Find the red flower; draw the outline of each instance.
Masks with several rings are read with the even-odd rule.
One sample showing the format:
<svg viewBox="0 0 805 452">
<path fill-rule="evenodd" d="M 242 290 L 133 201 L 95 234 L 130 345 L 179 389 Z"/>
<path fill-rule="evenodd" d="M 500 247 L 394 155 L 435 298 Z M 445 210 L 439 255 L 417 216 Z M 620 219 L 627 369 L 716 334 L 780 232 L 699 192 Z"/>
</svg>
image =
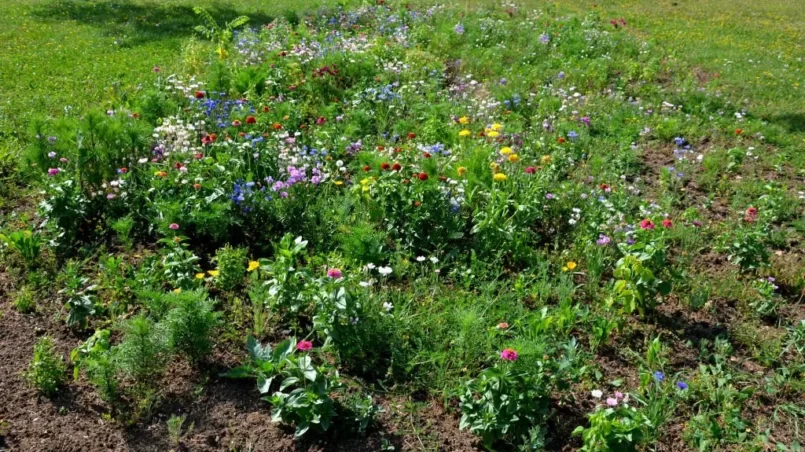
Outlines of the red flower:
<svg viewBox="0 0 805 452">
<path fill-rule="evenodd" d="M 751 222 L 756 222 L 758 215 L 758 209 L 754 207 L 750 207 L 746 210 L 745 214 L 744 221 L 752 223 Z"/>
<path fill-rule="evenodd" d="M 392 166 L 392 170 L 396 171 L 400 171 L 402 168 L 402 166 L 398 163 L 395 162 Z"/>
<path fill-rule="evenodd" d="M 528 166 L 530 167 L 525 168 L 525 173 L 530 174 L 535 174 L 536 172 L 536 167 L 532 166 Z"/>
<path fill-rule="evenodd" d="M 738 128 L 735 130 L 735 134 L 737 135 L 741 135 L 743 132 L 744 131 L 740 128 Z"/>
<path fill-rule="evenodd" d="M 661 223 L 663 227 L 667 228 L 671 228 L 673 225 L 673 221 L 667 218 L 666 218 L 664 219 L 663 219 Z"/>
<path fill-rule="evenodd" d="M 272 126 L 274 130 L 278 130 L 282 129 L 282 125 L 279 123 L 274 123 Z"/>
<path fill-rule="evenodd" d="M 268 113 L 269 111 L 269 107 L 264 105 L 262 108 L 262 110 L 264 113 Z"/>
<path fill-rule="evenodd" d="M 426 152 L 423 154 L 424 158 L 430 158 L 431 156 L 431 154 L 427 152 Z"/>
<path fill-rule="evenodd" d="M 369 165 L 365 165 L 363 168 L 364 173 L 365 172 L 369 172 L 371 168 L 370 167 Z"/>
<path fill-rule="evenodd" d="M 383 151 L 384 150 L 384 146 L 380 145 L 375 148 L 379 151 Z"/>
<path fill-rule="evenodd" d="M 193 186 L 194 189 L 198 190 L 202 188 L 202 185 L 198 183 L 195 183 Z"/>
<path fill-rule="evenodd" d="M 424 181 L 428 180 L 428 174 L 424 172 L 420 172 L 417 177 L 420 179 L 418 180 Z"/>
<path fill-rule="evenodd" d="M 255 117 L 250 115 L 246 119 L 246 123 L 249 124 L 254 124 L 257 122 Z"/>
<path fill-rule="evenodd" d="M 639 223 L 640 228 L 644 230 L 653 230 L 655 227 L 654 223 L 649 219 L 648 218 L 643 220 Z"/>
<path fill-rule="evenodd" d="M 384 162 L 381 165 L 381 169 L 384 170 L 389 170 L 391 167 L 390 163 Z"/>
<path fill-rule="evenodd" d="M 566 142 L 564 141 L 566 141 L 564 137 L 558 137 L 557 140 L 557 142 L 561 144 Z"/>
<path fill-rule="evenodd" d="M 124 174 L 128 172 L 128 168 L 127 167 L 123 167 L 119 169 L 120 173 Z"/>
<path fill-rule="evenodd" d="M 176 169 L 180 169 L 182 166 L 183 165 L 179 162 L 177 162 L 174 164 L 174 168 Z"/>
<path fill-rule="evenodd" d="M 195 98 L 197 99 L 201 99 L 205 97 L 205 92 L 203 91 L 196 90 L 195 93 Z"/>
<path fill-rule="evenodd" d="M 412 139 L 416 138 L 417 135 L 415 133 L 411 132 L 412 133 L 408 133 L 408 139 Z"/>
<path fill-rule="evenodd" d="M 421 206 L 421 202 L 420 201 L 416 201 L 412 204 L 416 207 L 420 207 Z"/>
</svg>

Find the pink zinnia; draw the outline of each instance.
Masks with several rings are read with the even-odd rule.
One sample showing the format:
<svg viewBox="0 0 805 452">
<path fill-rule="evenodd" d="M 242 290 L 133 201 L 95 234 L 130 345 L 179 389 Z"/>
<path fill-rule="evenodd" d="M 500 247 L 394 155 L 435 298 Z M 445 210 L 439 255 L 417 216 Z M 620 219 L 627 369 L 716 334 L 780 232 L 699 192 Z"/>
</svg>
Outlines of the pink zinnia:
<svg viewBox="0 0 805 452">
<path fill-rule="evenodd" d="M 177 230 L 181 227 L 176 223 L 171 223 L 169 226 L 170 229 L 173 230 Z"/>
<path fill-rule="evenodd" d="M 646 230 L 653 230 L 655 227 L 654 223 L 649 219 L 645 219 L 641 221 L 639 225 L 641 229 Z"/>
<path fill-rule="evenodd" d="M 517 352 L 512 349 L 508 348 L 501 351 L 500 355 L 501 359 L 509 361 L 513 361 L 517 360 L 518 356 Z"/>
<path fill-rule="evenodd" d="M 530 174 L 535 174 L 536 172 L 536 168 L 532 166 L 528 166 L 530 167 L 525 168 L 525 173 Z"/>
<path fill-rule="evenodd" d="M 342 273 L 340 269 L 336 268 L 332 268 L 327 271 L 327 276 L 333 279 L 338 279 L 342 277 Z"/>
<path fill-rule="evenodd" d="M 624 396 L 623 393 L 619 392 L 615 392 L 615 398 L 619 400 L 623 399 Z"/>
<path fill-rule="evenodd" d="M 749 222 L 753 222 L 757 220 L 758 214 L 758 209 L 754 207 L 750 207 L 746 210 L 745 214 L 744 221 Z"/>
<path fill-rule="evenodd" d="M 509 324 L 505 322 L 502 322 L 497 325 L 498 330 L 499 329 L 507 329 L 509 328 Z"/>
<path fill-rule="evenodd" d="M 52 168 L 48 169 L 48 175 L 50 176 L 54 176 L 60 173 L 61 170 L 58 168 Z"/>
<path fill-rule="evenodd" d="M 673 224 L 672 220 L 666 218 L 662 220 L 662 226 L 666 228 L 670 228 L 674 225 Z"/>
<path fill-rule="evenodd" d="M 611 407 L 617 406 L 618 402 L 615 398 L 609 397 L 606 401 L 607 405 Z"/>
<path fill-rule="evenodd" d="M 303 340 L 297 344 L 297 349 L 301 351 L 307 351 L 312 349 L 313 345 L 311 341 Z"/>
<path fill-rule="evenodd" d="M 232 122 L 232 126 L 236 127 L 240 127 L 242 124 L 240 120 L 235 120 L 233 121 Z"/>
</svg>

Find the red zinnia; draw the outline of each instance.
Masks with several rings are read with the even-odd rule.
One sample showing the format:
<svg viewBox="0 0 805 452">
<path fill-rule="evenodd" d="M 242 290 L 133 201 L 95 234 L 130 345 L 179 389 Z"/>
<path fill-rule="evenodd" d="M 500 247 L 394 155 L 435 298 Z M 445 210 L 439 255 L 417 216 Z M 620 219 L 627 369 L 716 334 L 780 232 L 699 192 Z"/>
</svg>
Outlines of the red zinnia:
<svg viewBox="0 0 805 452">
<path fill-rule="evenodd" d="M 528 166 L 530 167 L 525 168 L 525 172 L 528 174 L 535 174 L 536 172 L 536 167 L 532 166 Z"/>
<path fill-rule="evenodd" d="M 246 119 L 246 123 L 249 124 L 255 124 L 256 122 L 256 118 L 253 116 L 248 116 Z"/>
<path fill-rule="evenodd" d="M 400 171 L 402 168 L 402 166 L 398 163 L 395 162 L 392 166 L 392 170 L 396 171 Z"/>
<path fill-rule="evenodd" d="M 431 156 L 431 154 L 427 152 L 426 152 L 423 154 L 424 158 L 430 158 Z"/>
<path fill-rule="evenodd" d="M 738 128 L 735 130 L 735 134 L 737 135 L 741 135 L 743 131 L 742 129 Z"/>
<path fill-rule="evenodd" d="M 195 98 L 200 99 L 204 98 L 205 97 L 205 93 L 206 92 L 197 90 L 196 92 L 195 90 Z"/>
<path fill-rule="evenodd" d="M 389 170 L 391 167 L 390 163 L 384 162 L 381 165 L 381 169 L 384 170 Z"/>
<path fill-rule="evenodd" d="M 661 223 L 663 227 L 667 228 L 671 228 L 673 225 L 673 221 L 667 218 L 666 218 L 664 219 L 663 219 Z"/>
<path fill-rule="evenodd" d="M 412 132 L 413 133 L 409 133 L 408 136 L 409 139 L 413 139 L 416 138 L 416 134 Z"/>
<path fill-rule="evenodd" d="M 371 169 L 369 165 L 365 165 L 363 168 L 363 171 L 366 172 L 370 171 L 370 169 Z"/>
<path fill-rule="evenodd" d="M 758 214 L 758 209 L 754 207 L 750 207 L 746 210 L 745 214 L 744 221 L 749 222 L 753 222 L 757 220 Z"/>
<path fill-rule="evenodd" d="M 563 137 L 558 137 L 557 140 L 557 142 L 561 144 L 565 142 L 565 138 Z"/>
<path fill-rule="evenodd" d="M 307 351 L 312 350 L 313 346 L 312 342 L 305 340 L 301 340 L 297 345 L 297 349 L 301 351 Z"/>
<path fill-rule="evenodd" d="M 654 223 L 649 219 L 645 219 L 641 221 L 639 225 L 641 229 L 646 230 L 653 230 L 655 227 Z"/>
<path fill-rule="evenodd" d="M 420 172 L 417 177 L 420 179 L 418 180 L 424 181 L 428 180 L 428 174 L 424 172 Z"/>
</svg>

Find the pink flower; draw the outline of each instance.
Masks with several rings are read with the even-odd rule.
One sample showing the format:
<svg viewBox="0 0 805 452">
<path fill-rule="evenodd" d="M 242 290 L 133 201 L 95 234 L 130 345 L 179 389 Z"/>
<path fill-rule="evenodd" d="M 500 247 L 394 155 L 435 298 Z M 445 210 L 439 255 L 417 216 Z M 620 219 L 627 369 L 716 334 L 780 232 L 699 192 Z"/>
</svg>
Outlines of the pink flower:
<svg viewBox="0 0 805 452">
<path fill-rule="evenodd" d="M 58 168 L 51 168 L 49 169 L 48 170 L 48 175 L 52 177 L 60 173 L 62 171 Z"/>
<path fill-rule="evenodd" d="M 617 406 L 618 402 L 617 399 L 610 397 L 606 400 L 607 405 L 611 407 Z"/>
<path fill-rule="evenodd" d="M 170 229 L 173 230 L 177 230 L 181 227 L 176 223 L 171 223 L 169 226 Z"/>
<path fill-rule="evenodd" d="M 536 168 L 532 166 L 530 166 L 525 168 L 525 173 L 530 174 L 535 174 L 536 172 Z"/>
<path fill-rule="evenodd" d="M 154 66 L 152 70 L 155 73 L 159 73 L 160 71 L 160 70 L 159 66 Z"/>
<path fill-rule="evenodd" d="M 673 224 L 672 220 L 671 220 L 667 218 L 663 219 L 661 223 L 664 228 L 670 228 L 674 225 Z"/>
<path fill-rule="evenodd" d="M 297 344 L 297 349 L 301 351 L 307 351 L 312 349 L 313 345 L 311 341 L 303 340 Z"/>
<path fill-rule="evenodd" d="M 619 392 L 615 392 L 615 398 L 619 400 L 623 399 L 624 396 L 623 393 Z"/>
<path fill-rule="evenodd" d="M 499 329 L 507 329 L 509 328 L 509 324 L 505 322 L 502 322 L 497 325 L 498 330 Z"/>
<path fill-rule="evenodd" d="M 510 348 L 508 348 L 501 351 L 500 355 L 501 359 L 508 361 L 516 361 L 518 357 L 518 355 L 516 351 Z"/>
<path fill-rule="evenodd" d="M 653 230 L 655 227 L 654 223 L 650 220 L 651 219 L 646 218 L 639 223 L 640 228 L 644 230 Z"/>
<path fill-rule="evenodd" d="M 327 271 L 327 276 L 330 278 L 334 279 L 338 279 L 342 277 L 342 273 L 340 269 L 336 268 L 332 268 Z"/>
<path fill-rule="evenodd" d="M 233 121 L 232 122 L 232 126 L 236 127 L 240 127 L 242 124 L 240 120 L 235 120 Z"/>
</svg>

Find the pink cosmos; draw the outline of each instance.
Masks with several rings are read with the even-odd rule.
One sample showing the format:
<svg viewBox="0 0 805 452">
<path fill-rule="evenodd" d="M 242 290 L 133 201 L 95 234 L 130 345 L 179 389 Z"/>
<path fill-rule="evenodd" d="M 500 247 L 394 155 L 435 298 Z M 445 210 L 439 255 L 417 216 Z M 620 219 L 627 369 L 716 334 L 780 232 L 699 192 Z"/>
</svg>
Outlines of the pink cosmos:
<svg viewBox="0 0 805 452">
<path fill-rule="evenodd" d="M 640 228 L 644 230 L 653 230 L 655 227 L 654 223 L 649 219 L 648 218 L 643 220 L 639 223 Z"/>
<path fill-rule="evenodd" d="M 342 277 L 342 273 L 340 269 L 336 268 L 332 268 L 327 271 L 327 276 L 330 278 L 334 279 L 338 279 Z"/>
<path fill-rule="evenodd" d="M 518 355 L 516 351 L 510 348 L 508 348 L 501 351 L 500 355 L 501 359 L 508 361 L 516 361 L 518 357 Z"/>
<path fill-rule="evenodd" d="M 624 396 L 623 393 L 619 392 L 615 392 L 615 395 L 614 393 L 616 399 L 619 400 L 623 399 Z"/>
<path fill-rule="evenodd" d="M 611 407 L 617 406 L 618 402 L 615 398 L 609 397 L 606 401 L 607 405 Z"/>
<path fill-rule="evenodd" d="M 497 325 L 498 330 L 499 329 L 507 329 L 509 328 L 509 324 L 505 322 L 502 322 Z"/>
<path fill-rule="evenodd" d="M 170 229 L 173 230 L 177 230 L 181 227 L 176 223 L 171 223 L 169 226 Z"/>
<path fill-rule="evenodd" d="M 313 345 L 311 341 L 303 340 L 297 344 L 297 349 L 301 351 L 308 351 L 312 349 Z"/>
</svg>

